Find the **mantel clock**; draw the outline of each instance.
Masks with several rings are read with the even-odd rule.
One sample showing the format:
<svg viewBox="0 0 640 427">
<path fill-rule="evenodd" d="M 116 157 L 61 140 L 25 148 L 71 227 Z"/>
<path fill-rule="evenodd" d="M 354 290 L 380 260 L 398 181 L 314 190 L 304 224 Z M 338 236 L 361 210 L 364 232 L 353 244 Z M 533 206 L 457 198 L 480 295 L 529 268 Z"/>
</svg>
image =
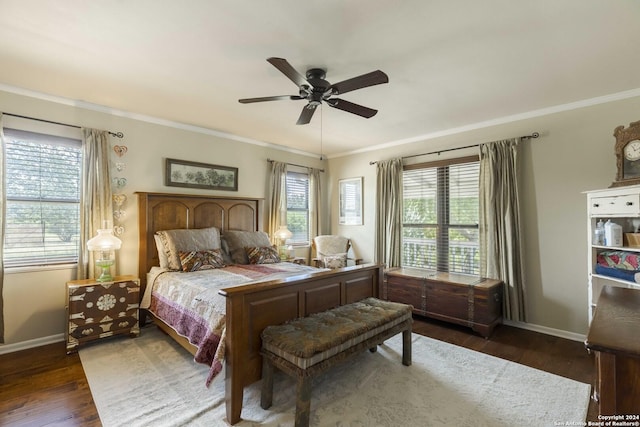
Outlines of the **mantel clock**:
<svg viewBox="0 0 640 427">
<path fill-rule="evenodd" d="M 617 168 L 616 179 L 611 185 L 611 187 L 640 184 L 640 121 L 630 123 L 629 127 L 625 128 L 622 125 L 615 128 L 614 133 L 616 140 L 615 146 L 616 164 Z"/>
</svg>

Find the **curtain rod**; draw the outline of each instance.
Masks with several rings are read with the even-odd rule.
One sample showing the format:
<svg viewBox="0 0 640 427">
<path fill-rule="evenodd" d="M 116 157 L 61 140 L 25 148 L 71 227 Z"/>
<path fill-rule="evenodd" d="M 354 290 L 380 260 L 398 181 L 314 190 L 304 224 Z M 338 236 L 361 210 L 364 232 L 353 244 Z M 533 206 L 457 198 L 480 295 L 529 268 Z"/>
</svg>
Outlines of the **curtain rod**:
<svg viewBox="0 0 640 427">
<path fill-rule="evenodd" d="M 9 113 L 3 112 L 4 115 L 32 120 L 53 124 L 70 127 L 81 129 L 81 126 L 74 125 L 58 122 L 42 119 L 20 115 Z M 108 131 L 109 134 L 115 137 L 119 138 L 123 138 L 124 134 L 121 132 L 114 132 Z"/>
<path fill-rule="evenodd" d="M 477 147 L 482 144 L 474 144 L 471 145 L 460 147 L 445 149 L 431 152 L 412 155 L 404 156 L 401 158 L 404 159 L 432 154 L 436 154 L 440 155 L 441 153 L 458 150 L 469 148 Z M 541 135 L 537 132 L 534 132 L 530 135 L 526 135 L 519 137 L 522 139 L 536 139 Z M 377 164 L 378 161 L 370 161 L 369 164 L 372 165 Z"/>
<path fill-rule="evenodd" d="M 308 169 L 312 169 L 311 167 L 297 164 L 284 162 L 288 165 L 300 167 Z M 275 160 L 267 158 L 267 162 L 272 163 L 277 160 Z M 320 172 L 325 172 L 324 169 L 319 169 Z"/>
</svg>

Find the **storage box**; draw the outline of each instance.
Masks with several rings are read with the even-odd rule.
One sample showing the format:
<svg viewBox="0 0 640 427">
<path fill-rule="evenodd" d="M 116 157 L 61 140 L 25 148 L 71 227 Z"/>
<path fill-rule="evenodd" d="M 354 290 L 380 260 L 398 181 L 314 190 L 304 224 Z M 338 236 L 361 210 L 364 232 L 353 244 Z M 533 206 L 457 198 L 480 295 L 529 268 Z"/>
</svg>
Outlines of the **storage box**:
<svg viewBox="0 0 640 427">
<path fill-rule="evenodd" d="M 502 313 L 503 285 L 501 281 L 460 274 L 437 272 L 429 272 L 421 269 L 409 268 L 392 268 L 385 271 L 385 278 L 382 291 L 384 299 L 413 305 L 415 314 L 450 322 L 469 327 L 476 331 L 485 337 L 489 337 L 496 326 L 502 322 Z"/>
<path fill-rule="evenodd" d="M 631 247 L 640 247 L 640 233 L 624 233 L 624 246 Z"/>
</svg>

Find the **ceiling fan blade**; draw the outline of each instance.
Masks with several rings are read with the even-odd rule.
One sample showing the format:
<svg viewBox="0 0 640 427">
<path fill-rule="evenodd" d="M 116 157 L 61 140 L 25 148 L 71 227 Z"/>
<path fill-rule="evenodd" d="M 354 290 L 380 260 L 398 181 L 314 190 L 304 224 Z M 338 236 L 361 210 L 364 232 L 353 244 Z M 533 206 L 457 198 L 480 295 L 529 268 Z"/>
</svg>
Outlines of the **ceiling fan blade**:
<svg viewBox="0 0 640 427">
<path fill-rule="evenodd" d="M 239 102 L 244 104 L 249 103 L 250 103 L 279 100 L 298 100 L 305 99 L 301 97 L 296 95 L 285 95 L 281 96 L 277 96 L 261 97 L 255 98 L 239 99 Z"/>
<path fill-rule="evenodd" d="M 271 57 L 266 60 L 270 63 L 296 84 L 299 87 L 306 85 L 312 87 L 309 82 L 290 65 L 286 59 L 280 58 Z"/>
<path fill-rule="evenodd" d="M 310 121 L 316 109 L 316 105 L 308 104 L 303 109 L 296 124 L 299 125 L 308 124 Z"/>
<path fill-rule="evenodd" d="M 349 92 L 354 90 L 379 84 L 388 83 L 388 77 L 384 72 L 377 70 L 372 72 L 340 82 L 331 85 L 330 87 L 335 95 Z"/>
<path fill-rule="evenodd" d="M 325 100 L 329 106 L 358 115 L 366 118 L 370 118 L 377 114 L 377 110 L 362 106 L 342 99 L 332 98 Z"/>
</svg>

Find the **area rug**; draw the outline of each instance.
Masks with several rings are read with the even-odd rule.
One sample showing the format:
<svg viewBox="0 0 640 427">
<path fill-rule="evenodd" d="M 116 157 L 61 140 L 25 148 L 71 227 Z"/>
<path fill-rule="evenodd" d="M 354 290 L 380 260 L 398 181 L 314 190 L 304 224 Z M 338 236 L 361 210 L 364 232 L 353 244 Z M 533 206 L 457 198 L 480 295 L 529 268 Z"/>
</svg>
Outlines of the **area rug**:
<svg viewBox="0 0 640 427">
<path fill-rule="evenodd" d="M 471 426 L 475 427 L 581 425 L 586 418 L 590 389 L 589 385 L 436 340 L 413 334 L 413 364 L 409 367 L 401 365 L 402 343 L 401 334 L 389 340 L 374 353 L 366 351 L 346 363 L 332 369 L 312 382 L 311 426 Z M 125 337 L 98 342 L 80 350 L 80 356 L 100 418 L 104 426 L 226 426 L 223 374 L 219 375 L 208 389 L 205 385 L 208 367 L 193 362 L 193 357 L 154 327 L 145 327 L 140 337 L 133 339 Z M 260 381 L 245 389 L 241 426 L 293 426 L 295 407 L 295 381 L 277 371 L 274 381 L 273 405 L 268 411 L 260 408 Z"/>
</svg>

